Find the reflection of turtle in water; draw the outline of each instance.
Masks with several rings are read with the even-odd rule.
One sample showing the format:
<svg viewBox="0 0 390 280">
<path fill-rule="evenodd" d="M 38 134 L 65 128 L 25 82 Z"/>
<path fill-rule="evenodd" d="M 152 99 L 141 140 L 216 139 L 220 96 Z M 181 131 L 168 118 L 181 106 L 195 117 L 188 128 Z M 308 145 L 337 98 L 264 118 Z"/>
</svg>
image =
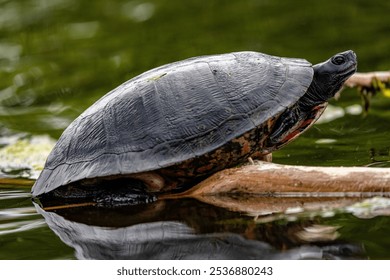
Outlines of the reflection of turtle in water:
<svg viewBox="0 0 390 280">
<path fill-rule="evenodd" d="M 263 224 L 257 224 L 251 217 L 242 215 L 238 212 L 233 212 L 200 203 L 194 200 L 170 200 L 155 204 L 140 205 L 123 208 L 119 210 L 90 207 L 85 208 L 59 209 L 54 212 L 44 210 L 34 203 L 36 211 L 43 216 L 50 229 L 67 245 L 74 248 L 76 259 L 179 259 L 280 259 L 359 259 L 366 258 L 366 253 L 361 245 L 342 241 L 332 240 L 317 243 L 295 240 L 295 234 L 314 222 L 305 220 L 285 223 L 278 222 Z M 251 233 L 241 234 L 248 231 Z"/>
<path fill-rule="evenodd" d="M 64 132 L 48 158 L 45 167 L 31 191 L 35 197 L 73 182 L 87 182 L 93 179 L 109 179 L 127 177 L 143 181 L 149 191 L 164 191 L 176 188 L 225 168 L 247 161 L 249 157 L 261 158 L 289 142 L 308 128 L 322 113 L 329 99 L 341 88 L 346 79 L 356 71 L 356 55 L 352 50 L 337 54 L 325 62 L 313 66 L 305 60 L 276 57 L 254 52 L 242 52 L 193 58 L 159 67 L 137 76 L 105 95 L 75 120 Z"/>
</svg>

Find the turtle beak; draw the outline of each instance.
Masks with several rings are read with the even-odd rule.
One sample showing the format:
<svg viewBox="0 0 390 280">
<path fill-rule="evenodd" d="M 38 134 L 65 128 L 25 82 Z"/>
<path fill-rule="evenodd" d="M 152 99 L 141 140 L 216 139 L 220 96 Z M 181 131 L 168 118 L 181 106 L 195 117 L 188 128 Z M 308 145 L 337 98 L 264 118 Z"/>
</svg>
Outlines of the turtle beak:
<svg viewBox="0 0 390 280">
<path fill-rule="evenodd" d="M 349 68 L 354 68 L 356 72 L 357 66 L 357 56 L 355 52 L 351 50 L 347 51 L 343 53 L 345 55 L 346 59 L 350 65 Z"/>
<path fill-rule="evenodd" d="M 346 63 L 345 68 L 340 74 L 344 81 L 345 80 L 347 79 L 356 72 L 357 68 L 357 56 L 355 52 L 351 50 L 349 50 L 338 54 L 344 57 L 345 57 Z"/>
</svg>

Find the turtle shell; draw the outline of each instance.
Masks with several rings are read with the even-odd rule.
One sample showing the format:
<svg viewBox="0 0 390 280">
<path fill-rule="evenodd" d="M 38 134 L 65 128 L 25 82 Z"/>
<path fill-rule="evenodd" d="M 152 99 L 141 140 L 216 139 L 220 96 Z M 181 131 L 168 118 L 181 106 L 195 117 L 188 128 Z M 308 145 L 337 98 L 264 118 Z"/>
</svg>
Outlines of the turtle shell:
<svg viewBox="0 0 390 280">
<path fill-rule="evenodd" d="M 226 54 L 197 57 L 165 65 L 146 72 L 124 83 L 101 98 L 71 123 L 61 136 L 49 156 L 43 169 L 32 190 L 34 196 L 49 192 L 60 186 L 84 179 L 137 173 L 159 169 L 177 164 L 213 151 L 230 141 L 263 124 L 297 102 L 305 93 L 313 78 L 313 69 L 310 63 L 302 59 L 282 58 L 255 52 L 238 52 Z"/>
</svg>

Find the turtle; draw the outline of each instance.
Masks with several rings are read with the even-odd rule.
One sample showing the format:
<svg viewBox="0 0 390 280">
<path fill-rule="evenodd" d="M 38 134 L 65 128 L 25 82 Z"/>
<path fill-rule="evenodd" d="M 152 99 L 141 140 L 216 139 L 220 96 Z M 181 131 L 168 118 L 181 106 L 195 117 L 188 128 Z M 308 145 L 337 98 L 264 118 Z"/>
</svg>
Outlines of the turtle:
<svg viewBox="0 0 390 280">
<path fill-rule="evenodd" d="M 290 142 L 309 128 L 319 118 L 330 100 L 357 69 L 357 56 L 351 49 L 335 55 L 324 62 L 314 65 L 304 59 L 280 57 L 253 51 L 245 51 L 195 57 L 157 67 L 128 80 L 102 97 L 72 122 L 63 132 L 47 159 L 44 168 L 32 188 L 33 198 L 77 184 L 87 187 L 100 182 L 107 182 L 118 179 L 139 181 L 148 193 L 161 193 L 184 188 L 220 170 L 236 166 L 251 159 L 261 159 Z"/>
</svg>

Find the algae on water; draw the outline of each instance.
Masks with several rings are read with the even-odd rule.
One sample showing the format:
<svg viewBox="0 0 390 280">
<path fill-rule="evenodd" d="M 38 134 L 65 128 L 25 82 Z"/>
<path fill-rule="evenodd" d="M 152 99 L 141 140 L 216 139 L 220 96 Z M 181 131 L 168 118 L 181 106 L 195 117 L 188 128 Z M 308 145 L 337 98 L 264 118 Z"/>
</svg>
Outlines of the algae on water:
<svg viewBox="0 0 390 280">
<path fill-rule="evenodd" d="M 41 135 L 43 136 L 34 136 L 16 139 L 4 147 L 0 148 L 0 177 L 19 177 L 31 179 L 36 179 L 43 168 L 48 155 L 54 146 L 56 140 L 54 140 L 48 136 Z"/>
</svg>

